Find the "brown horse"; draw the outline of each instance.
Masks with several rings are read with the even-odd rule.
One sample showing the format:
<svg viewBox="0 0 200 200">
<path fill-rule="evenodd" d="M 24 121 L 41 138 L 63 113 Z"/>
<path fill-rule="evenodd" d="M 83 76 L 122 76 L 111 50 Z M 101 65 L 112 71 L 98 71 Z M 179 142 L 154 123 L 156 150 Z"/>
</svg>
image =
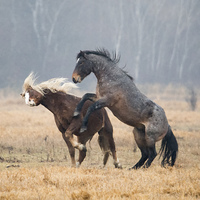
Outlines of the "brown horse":
<svg viewBox="0 0 200 200">
<path fill-rule="evenodd" d="M 75 166 L 75 164 L 80 165 L 84 159 L 86 155 L 86 149 L 85 145 L 88 140 L 91 140 L 95 133 L 98 132 L 99 134 L 98 141 L 101 148 L 104 153 L 103 165 L 106 165 L 109 155 L 110 150 L 114 160 L 114 164 L 116 168 L 121 168 L 121 164 L 119 162 L 117 158 L 113 136 L 113 128 L 105 109 L 98 110 L 98 111 L 93 113 L 88 122 L 88 130 L 84 132 L 84 134 L 79 135 L 82 119 L 91 103 L 90 101 L 86 102 L 86 103 L 79 117 L 74 118 L 73 115 L 74 111 L 80 100 L 78 97 L 71 95 L 66 92 L 71 89 L 77 87 L 74 83 L 69 83 L 71 82 L 64 83 L 66 80 L 63 78 L 59 78 L 51 79 L 45 82 L 35 85 L 35 78 L 32 72 L 25 80 L 23 86 L 23 91 L 22 96 L 25 97 L 25 103 L 30 106 L 37 106 L 41 104 L 54 114 L 54 118 L 57 126 L 59 130 L 62 134 L 62 136 L 68 147 L 71 158 L 72 166 Z M 79 149 L 79 158 L 77 163 L 75 163 L 75 148 Z M 73 135 L 76 135 L 78 142 L 74 139 Z"/>
<path fill-rule="evenodd" d="M 97 83 L 96 94 L 92 94 L 88 93 L 84 95 L 81 101 L 75 111 L 74 116 L 78 116 L 85 101 L 89 99 L 94 102 L 88 109 L 87 113 L 84 117 L 81 132 L 83 132 L 87 129 L 88 119 L 91 113 L 104 107 L 108 107 L 118 119 L 127 124 L 134 127 L 133 133 L 137 144 L 141 151 L 141 159 L 132 167 L 136 169 L 144 165 L 144 167 L 149 167 L 156 156 L 157 155 L 155 147 L 156 142 L 162 139 L 161 149 L 160 151 L 163 156 L 162 164 L 163 166 L 167 163 L 173 167 L 177 156 L 178 146 L 176 139 L 168 123 L 165 113 L 163 109 L 140 92 L 133 82 L 133 78 L 120 68 L 117 65 L 119 58 L 117 58 L 115 53 L 113 58 L 111 58 L 110 53 L 104 49 L 103 50 L 91 51 L 81 51 L 77 56 L 77 61 L 75 69 L 72 76 L 73 81 L 76 83 L 80 82 L 93 71 L 97 79 Z"/>
</svg>

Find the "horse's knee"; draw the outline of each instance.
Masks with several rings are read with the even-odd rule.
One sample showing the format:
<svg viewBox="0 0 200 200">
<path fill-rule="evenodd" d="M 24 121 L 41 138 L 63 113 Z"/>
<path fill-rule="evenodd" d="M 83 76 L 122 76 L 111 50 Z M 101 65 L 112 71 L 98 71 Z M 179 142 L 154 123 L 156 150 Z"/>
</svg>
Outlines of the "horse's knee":
<svg viewBox="0 0 200 200">
<path fill-rule="evenodd" d="M 64 137 L 68 140 L 69 140 L 70 142 L 71 138 L 73 138 L 73 133 L 72 135 L 71 131 L 67 131 L 64 133 Z"/>
<path fill-rule="evenodd" d="M 78 147 L 79 150 L 85 152 L 87 152 L 86 146 L 83 144 L 79 144 Z"/>
<path fill-rule="evenodd" d="M 85 145 L 76 141 L 73 136 L 73 135 L 70 131 L 66 131 L 65 134 L 65 136 L 66 140 L 70 142 L 73 147 L 81 151 L 82 151 L 86 152 L 87 150 Z"/>
<path fill-rule="evenodd" d="M 86 146 L 83 144 L 79 143 L 75 141 L 74 143 L 73 141 L 73 147 L 79 150 L 79 151 L 86 152 L 87 152 Z"/>
</svg>

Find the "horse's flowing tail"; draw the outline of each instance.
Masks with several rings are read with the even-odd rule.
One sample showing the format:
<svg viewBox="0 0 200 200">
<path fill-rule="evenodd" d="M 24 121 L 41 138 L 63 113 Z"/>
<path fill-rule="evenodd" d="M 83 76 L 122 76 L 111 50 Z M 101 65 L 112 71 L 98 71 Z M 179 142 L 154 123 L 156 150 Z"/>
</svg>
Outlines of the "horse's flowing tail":
<svg viewBox="0 0 200 200">
<path fill-rule="evenodd" d="M 110 153 L 110 147 L 108 141 L 108 140 L 105 136 L 101 135 L 99 135 L 98 138 L 98 142 L 100 147 L 104 154 L 104 158 L 103 162 L 104 166 L 105 166 L 108 160 Z"/>
<path fill-rule="evenodd" d="M 161 164 L 163 167 L 167 164 L 171 166 L 173 166 L 176 160 L 178 151 L 178 144 L 176 139 L 172 131 L 170 126 L 168 127 L 168 131 L 167 133 L 163 139 L 161 145 L 160 152 L 159 152 L 161 157 L 161 155 L 163 155 L 163 159 L 161 163 Z"/>
</svg>

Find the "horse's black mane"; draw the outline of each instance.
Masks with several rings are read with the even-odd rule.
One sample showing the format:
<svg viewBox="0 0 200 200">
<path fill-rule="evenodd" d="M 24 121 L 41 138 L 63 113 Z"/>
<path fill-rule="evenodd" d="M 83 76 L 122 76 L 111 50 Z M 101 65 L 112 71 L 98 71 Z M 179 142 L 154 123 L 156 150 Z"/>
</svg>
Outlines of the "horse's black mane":
<svg viewBox="0 0 200 200">
<path fill-rule="evenodd" d="M 96 51 L 85 50 L 87 51 L 80 51 L 77 56 L 77 59 L 84 55 L 85 54 L 89 55 L 90 54 L 94 54 L 96 55 L 105 57 L 107 60 L 112 62 L 116 64 L 120 61 L 120 55 L 117 55 L 116 51 L 115 50 L 112 54 L 112 58 L 110 52 L 104 48 L 99 49 L 101 48 L 97 49 Z M 133 77 L 129 75 L 126 71 L 122 70 L 132 81 L 133 79 Z"/>
<path fill-rule="evenodd" d="M 83 55 L 84 53 L 88 55 L 90 54 L 94 54 L 100 56 L 102 56 L 108 59 L 108 61 L 114 62 L 116 65 L 120 60 L 120 55 L 117 55 L 116 52 L 113 52 L 111 57 L 111 55 L 108 50 L 107 50 L 103 48 L 99 49 L 101 48 L 97 49 L 96 51 L 85 50 L 87 51 L 79 51 L 81 52 L 77 55 L 77 59 Z"/>
</svg>

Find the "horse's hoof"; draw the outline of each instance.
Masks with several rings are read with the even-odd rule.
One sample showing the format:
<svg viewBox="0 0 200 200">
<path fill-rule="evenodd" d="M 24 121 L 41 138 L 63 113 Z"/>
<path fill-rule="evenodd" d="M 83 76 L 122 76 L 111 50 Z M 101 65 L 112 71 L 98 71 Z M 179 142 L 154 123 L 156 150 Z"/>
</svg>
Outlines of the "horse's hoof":
<svg viewBox="0 0 200 200">
<path fill-rule="evenodd" d="M 76 110 L 75 109 L 73 116 L 75 117 L 79 116 L 80 112 Z"/>
<path fill-rule="evenodd" d="M 78 162 L 76 162 L 76 168 L 79 168 L 80 167 L 80 163 Z"/>
<path fill-rule="evenodd" d="M 114 163 L 115 168 L 122 169 L 122 166 L 119 162 L 119 161 L 115 162 Z"/>
<path fill-rule="evenodd" d="M 137 170 L 142 166 L 138 166 L 134 165 L 133 167 L 129 168 L 129 170 Z"/>
<path fill-rule="evenodd" d="M 138 169 L 134 166 L 128 169 L 129 170 L 134 170 Z"/>
<path fill-rule="evenodd" d="M 86 126 L 82 126 L 80 130 L 80 133 L 82 133 L 87 130 L 87 127 Z"/>
<path fill-rule="evenodd" d="M 122 165 L 119 163 L 117 168 L 119 169 L 123 169 Z"/>
<path fill-rule="evenodd" d="M 121 164 L 119 163 L 115 165 L 115 168 L 122 169 L 123 169 Z"/>
</svg>

